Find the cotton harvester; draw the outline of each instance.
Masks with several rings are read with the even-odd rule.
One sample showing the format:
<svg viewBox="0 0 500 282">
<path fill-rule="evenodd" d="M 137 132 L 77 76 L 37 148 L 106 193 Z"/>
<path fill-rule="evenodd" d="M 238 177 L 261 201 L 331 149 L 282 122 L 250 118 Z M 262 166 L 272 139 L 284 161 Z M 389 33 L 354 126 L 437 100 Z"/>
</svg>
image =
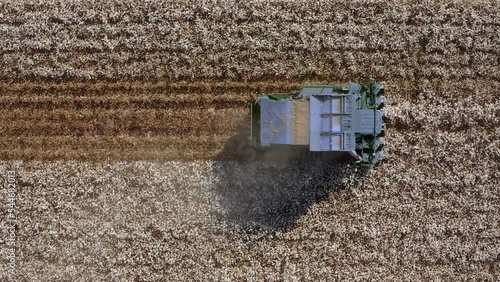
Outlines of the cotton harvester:
<svg viewBox="0 0 500 282">
<path fill-rule="evenodd" d="M 251 118 L 250 147 L 257 152 L 270 151 L 285 147 L 292 148 L 300 155 L 315 158 L 322 158 L 329 154 L 336 154 L 343 152 L 352 156 L 354 160 L 364 166 L 372 167 L 383 158 L 383 137 L 385 133 L 385 125 L 383 121 L 384 91 L 383 85 L 373 80 L 369 80 L 361 83 L 350 82 L 344 85 L 302 85 L 296 90 L 285 93 L 263 94 L 258 97 L 251 103 L 250 112 Z"/>
</svg>

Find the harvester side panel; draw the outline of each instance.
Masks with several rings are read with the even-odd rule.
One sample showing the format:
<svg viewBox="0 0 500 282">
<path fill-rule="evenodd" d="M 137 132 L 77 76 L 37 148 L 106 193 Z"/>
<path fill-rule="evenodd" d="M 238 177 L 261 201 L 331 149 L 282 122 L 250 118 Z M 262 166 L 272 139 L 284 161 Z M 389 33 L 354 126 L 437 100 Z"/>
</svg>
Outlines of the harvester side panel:
<svg viewBox="0 0 500 282">
<path fill-rule="evenodd" d="M 310 95 L 310 125 L 310 151 L 351 151 L 355 150 L 355 134 L 351 129 L 351 105 L 346 106 L 346 103 L 351 103 L 351 99 L 346 99 L 346 95 L 336 94 L 323 95 Z"/>
</svg>

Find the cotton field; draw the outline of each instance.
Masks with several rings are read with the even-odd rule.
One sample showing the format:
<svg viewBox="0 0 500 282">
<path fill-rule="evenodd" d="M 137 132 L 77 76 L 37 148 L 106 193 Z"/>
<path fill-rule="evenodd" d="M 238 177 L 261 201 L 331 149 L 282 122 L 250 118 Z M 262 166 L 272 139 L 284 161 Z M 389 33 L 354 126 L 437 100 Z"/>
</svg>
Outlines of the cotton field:
<svg viewBox="0 0 500 282">
<path fill-rule="evenodd" d="M 1 281 L 218 281 L 475 280 L 496 281 L 500 279 L 500 67 L 500 2 L 496 1 L 168 1 L 90 0 L 54 1 L 0 0 L 0 173 L 3 183 L 0 216 Z M 341 83 L 370 77 L 384 82 L 387 101 L 384 111 L 387 117 L 386 160 L 369 172 L 352 164 L 279 159 L 244 162 L 238 159 L 238 149 L 248 135 L 248 102 L 251 96 L 266 92 L 286 92 L 303 83 Z"/>
</svg>

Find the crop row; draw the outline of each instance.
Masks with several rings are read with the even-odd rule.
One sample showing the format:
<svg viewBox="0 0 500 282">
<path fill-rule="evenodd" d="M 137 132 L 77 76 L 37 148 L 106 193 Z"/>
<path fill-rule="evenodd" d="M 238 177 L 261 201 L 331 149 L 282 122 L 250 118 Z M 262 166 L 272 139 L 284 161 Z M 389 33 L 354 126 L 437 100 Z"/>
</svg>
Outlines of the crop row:
<svg viewBox="0 0 500 282">
<path fill-rule="evenodd" d="M 226 93 L 212 96 L 207 93 L 207 95 L 191 95 L 187 94 L 171 95 L 164 95 L 158 94 L 127 97 L 127 94 L 118 94 L 106 96 L 86 96 L 82 97 L 66 96 L 35 96 L 31 97 L 27 96 L 4 96 L 0 97 L 0 107 L 15 109 L 15 108 L 34 109 L 60 109 L 73 110 L 96 109 L 110 110 L 111 109 L 126 109 L 130 110 L 151 109 L 165 110 L 168 109 L 175 109 L 179 110 L 184 109 L 222 109 L 243 108 L 248 105 L 250 99 L 250 95 L 245 96 L 241 95 L 233 95 Z"/>
<path fill-rule="evenodd" d="M 193 57 L 201 55 L 205 52 L 247 50 L 263 51 L 270 50 L 277 51 L 299 49 L 315 52 L 329 50 L 374 50 L 403 52 L 425 43 L 426 50 L 466 50 L 482 52 L 495 52 L 499 39 L 494 26 L 480 26 L 475 28 L 451 26 L 438 26 L 420 27 L 380 24 L 363 25 L 323 23 L 295 23 L 285 26 L 272 22 L 266 23 L 258 22 L 228 27 L 219 23 L 210 23 L 191 25 L 174 23 L 170 26 L 124 24 L 119 26 L 77 26 L 41 25 L 5 26 L 1 29 L 4 39 L 0 44 L 0 48 L 7 53 L 26 51 L 41 53 L 57 50 L 61 51 L 106 52 L 129 50 L 134 50 L 138 53 L 156 51 L 170 52 L 175 51 L 190 51 Z"/>
<path fill-rule="evenodd" d="M 35 3 L 27 1 L 11 1 L 2 1 L 2 7 L 6 13 L 0 15 L 0 22 L 13 25 L 18 25 L 32 21 L 34 17 L 41 17 L 45 20 L 56 23 L 71 25 L 92 24 L 145 23 L 162 24 L 170 22 L 193 21 L 207 18 L 212 21 L 244 22 L 249 21 L 259 21 L 296 22 L 302 20 L 332 22 L 338 24 L 345 22 L 361 23 L 386 22 L 417 25 L 434 23 L 439 24 L 450 23 L 456 25 L 466 25 L 477 24 L 492 25 L 499 24 L 498 15 L 498 3 L 486 0 L 466 2 L 454 0 L 448 1 L 367 1 L 363 0 L 351 1 L 321 1 L 313 2 L 302 0 L 285 2 L 280 0 L 266 1 L 255 0 L 242 2 L 233 0 L 211 1 L 176 1 L 168 0 L 138 3 L 132 0 L 108 1 L 83 0 L 68 2 L 46 1 Z"/>
<path fill-rule="evenodd" d="M 56 136 L 111 135 L 154 136 L 158 135 L 165 136 L 194 136 L 198 134 L 205 135 L 221 135 L 233 133 L 241 124 L 242 120 L 245 116 L 245 111 L 237 110 L 220 110 L 219 112 L 189 109 L 185 110 L 176 110 L 160 111 L 152 109 L 135 111 L 125 110 L 113 110 L 105 111 L 99 110 L 73 111 L 67 110 L 55 111 L 39 110 L 27 111 L 20 114 L 11 113 L 1 112 L 3 121 L 0 127 L 3 136 L 16 136 L 20 137 L 35 136 Z"/>
<path fill-rule="evenodd" d="M 48 83 L 39 81 L 27 82 L 5 83 L 0 83 L 0 93 L 5 97 L 22 97 L 27 96 L 31 99 L 36 99 L 36 96 L 56 96 L 79 97 L 106 97 L 119 95 L 123 95 L 123 99 L 130 99 L 156 95 L 160 96 L 171 97 L 175 96 L 180 98 L 180 100 L 187 99 L 187 96 L 201 96 L 214 97 L 219 95 L 222 97 L 229 94 L 245 97 L 249 94 L 263 93 L 268 92 L 285 92 L 297 87 L 297 83 L 292 83 L 285 81 L 256 81 L 251 83 L 245 82 L 238 82 L 209 80 L 192 82 L 183 81 L 161 82 L 134 81 L 108 82 L 83 83 L 72 81 L 68 81 L 60 83 Z"/>
<path fill-rule="evenodd" d="M 55 161 L 67 160 L 116 161 L 145 160 L 188 160 L 222 158 L 235 158 L 230 155 L 221 155 L 222 147 L 228 135 L 203 135 L 161 136 L 143 136 L 139 139 L 133 136 L 53 136 L 13 137 L 1 137 L 0 142 L 2 149 L 0 153 L 2 160 L 32 160 Z"/>
<path fill-rule="evenodd" d="M 158 6 L 143 3 L 130 7 L 131 3 L 123 1 L 100 2 L 76 1 L 66 4 L 51 1 L 35 4 L 21 1 L 2 3 L 4 12 L 0 14 L 0 34 L 3 39 L 0 46 L 2 52 L 0 77 L 2 81 L 41 80 L 130 80 L 227 79 L 235 81 L 287 78 L 297 80 L 309 75 L 332 81 L 355 77 L 375 76 L 384 79 L 392 77 L 408 78 L 423 66 L 422 75 L 458 79 L 477 76 L 498 79 L 498 56 L 500 41 L 498 17 L 500 6 L 490 1 L 460 3 L 455 1 L 421 3 L 403 2 L 360 1 L 353 4 L 348 1 L 326 1 L 320 4 L 302 1 L 258 1 L 247 3 L 216 1 L 186 3 L 174 1 L 163 1 Z"/>
<path fill-rule="evenodd" d="M 79 80 L 92 79 L 121 80 L 137 80 L 141 79 L 157 81 L 165 79 L 193 81 L 199 79 L 257 80 L 272 80 L 283 79 L 298 81 L 314 78 L 322 80 L 337 81 L 372 76 L 381 79 L 401 78 L 412 79 L 415 74 L 429 78 L 437 77 L 453 79 L 480 78 L 498 79 L 499 71 L 496 56 L 486 54 L 461 61 L 450 67 L 437 65 L 431 61 L 448 61 L 448 56 L 435 56 L 420 60 L 410 57 L 397 61 L 398 55 L 394 54 L 394 59 L 390 59 L 391 54 L 362 53 L 349 51 L 320 53 L 286 52 L 277 53 L 269 51 L 256 54 L 250 51 L 243 51 L 233 56 L 217 55 L 211 58 L 197 58 L 204 61 L 189 62 L 190 58 L 181 56 L 177 53 L 170 53 L 167 57 L 160 53 L 148 54 L 146 59 L 127 61 L 131 53 L 118 53 L 112 56 L 108 53 L 82 54 L 75 57 L 73 53 L 31 55 L 20 53 L 3 55 L 4 65 L 0 72 L 4 79 L 11 82 L 29 78 L 33 80 Z M 419 61 L 430 62 L 420 66 Z M 59 60 L 66 56 L 68 60 Z"/>
</svg>

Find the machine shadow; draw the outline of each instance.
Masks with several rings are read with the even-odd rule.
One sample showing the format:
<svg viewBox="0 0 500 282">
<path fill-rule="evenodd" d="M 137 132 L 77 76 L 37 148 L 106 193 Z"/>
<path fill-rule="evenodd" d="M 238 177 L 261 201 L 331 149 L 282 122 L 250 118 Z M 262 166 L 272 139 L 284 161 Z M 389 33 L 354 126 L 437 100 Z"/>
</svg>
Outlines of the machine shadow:
<svg viewBox="0 0 500 282">
<path fill-rule="evenodd" d="M 228 140 L 213 167 L 213 171 L 218 210 L 217 218 L 220 223 L 233 231 L 240 231 L 249 234 L 267 234 L 279 231 L 287 231 L 294 227 L 296 223 L 308 210 L 310 206 L 322 200 L 326 199 L 331 192 L 344 189 L 349 182 L 355 177 L 361 177 L 367 174 L 366 170 L 359 168 L 351 162 L 349 158 L 340 158 L 334 161 L 308 160 L 293 158 L 288 154 L 282 154 L 281 158 L 258 156 L 252 160 L 242 160 L 239 151 L 249 135 L 249 128 L 245 119 L 233 137 Z"/>
</svg>

